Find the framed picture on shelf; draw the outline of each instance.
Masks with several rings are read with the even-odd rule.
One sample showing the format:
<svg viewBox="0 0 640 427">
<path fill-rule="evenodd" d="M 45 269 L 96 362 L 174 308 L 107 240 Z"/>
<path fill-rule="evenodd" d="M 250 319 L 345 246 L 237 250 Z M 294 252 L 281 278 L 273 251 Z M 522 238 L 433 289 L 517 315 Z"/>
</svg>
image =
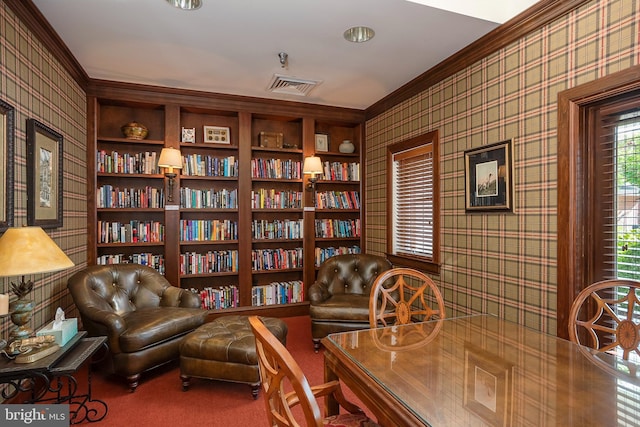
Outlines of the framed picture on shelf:
<svg viewBox="0 0 640 427">
<path fill-rule="evenodd" d="M 463 402 L 466 409 L 480 417 L 491 425 L 508 427 L 512 424 L 513 390 L 513 365 L 493 354 L 483 349 L 469 343 L 465 343 L 465 360 Z"/>
<path fill-rule="evenodd" d="M 186 128 L 182 127 L 181 136 L 181 141 L 187 143 L 195 143 L 196 141 L 196 129 L 194 128 Z"/>
<path fill-rule="evenodd" d="M 210 126 L 204 126 L 204 143 L 230 144 L 230 128 L 226 127 Z"/>
<path fill-rule="evenodd" d="M 315 134 L 315 151 L 318 152 L 328 152 L 329 150 L 329 144 L 328 135 L 326 134 Z"/>
<path fill-rule="evenodd" d="M 512 168 L 512 140 L 508 140 L 464 151 L 465 177 L 465 208 L 466 212 L 483 211 L 513 211 Z"/>
<path fill-rule="evenodd" d="M 5 196 L 0 198 L 0 231 L 13 226 L 14 212 L 14 138 L 15 125 L 14 121 L 15 113 L 14 107 L 0 99 L 0 193 Z"/>
<path fill-rule="evenodd" d="M 27 119 L 27 197 L 28 201 L 27 212 L 27 224 L 31 226 L 40 226 L 44 228 L 54 228 L 61 227 L 63 223 L 62 217 L 63 207 L 63 135 L 34 119 Z"/>
</svg>

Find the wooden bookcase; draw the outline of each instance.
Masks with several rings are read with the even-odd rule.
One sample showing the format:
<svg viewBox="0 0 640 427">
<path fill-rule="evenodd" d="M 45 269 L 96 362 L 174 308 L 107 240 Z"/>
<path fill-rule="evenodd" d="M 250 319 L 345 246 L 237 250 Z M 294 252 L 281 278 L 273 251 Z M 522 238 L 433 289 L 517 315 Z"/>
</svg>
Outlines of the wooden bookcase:
<svg viewBox="0 0 640 427">
<path fill-rule="evenodd" d="M 301 174 L 304 157 L 316 154 L 325 162 L 361 165 L 364 112 L 348 109 L 156 88 L 106 82 L 91 88 L 88 98 L 88 225 L 89 231 L 88 264 L 107 261 L 130 262 L 147 253 L 172 284 L 212 296 L 211 317 L 231 312 L 253 312 L 277 317 L 307 314 L 306 290 L 316 277 L 315 251 L 332 247 L 362 247 L 364 240 L 362 180 L 319 179 L 315 192 L 305 190 L 308 178 Z M 104 242 L 101 224 L 126 224 L 150 223 L 162 231 L 158 241 L 128 240 L 121 242 Z M 132 155 L 147 153 L 157 164 L 144 173 L 105 172 L 97 159 L 114 152 Z M 173 201 L 168 201 L 168 180 L 157 166 L 158 158 L 163 147 L 179 148 L 186 164 L 174 180 Z M 356 192 L 360 199 L 360 208 L 342 209 L 315 209 L 316 193 L 325 191 Z M 134 194 L 152 192 L 158 202 L 152 206 L 104 206 L 104 194 L 116 194 L 124 190 Z M 316 235 L 316 221 L 332 221 L 344 224 L 359 221 L 359 235 Z M 120 129 L 122 125 L 135 120 L 149 128 L 149 136 L 143 140 L 125 139 Z M 230 140 L 224 143 L 207 142 L 203 139 L 205 126 L 229 128 Z M 315 136 L 318 131 L 329 136 L 329 151 L 315 153 Z M 338 146 L 346 138 L 357 146 L 354 154 L 339 153 Z M 282 141 L 275 146 L 271 142 L 260 144 L 263 133 L 281 135 Z M 181 141 L 182 128 L 196 129 L 194 142 Z"/>
</svg>

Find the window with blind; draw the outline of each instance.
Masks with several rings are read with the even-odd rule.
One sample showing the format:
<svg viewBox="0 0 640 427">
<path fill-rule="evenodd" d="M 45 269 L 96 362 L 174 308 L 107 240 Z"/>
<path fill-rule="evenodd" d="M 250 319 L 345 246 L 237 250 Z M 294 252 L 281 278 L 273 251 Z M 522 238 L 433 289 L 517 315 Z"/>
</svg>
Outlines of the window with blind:
<svg viewBox="0 0 640 427">
<path fill-rule="evenodd" d="M 388 251 L 387 256 L 394 264 L 412 267 L 431 272 L 439 272 L 439 192 L 438 151 L 437 130 L 407 141 L 391 145 L 388 150 L 388 169 L 390 177 L 388 181 L 388 200 L 390 201 L 388 209 Z"/>
<path fill-rule="evenodd" d="M 595 173 L 590 178 L 588 196 L 591 200 L 592 209 L 590 213 L 591 230 L 594 237 L 593 248 L 591 252 L 592 262 L 595 267 L 593 281 L 618 278 L 640 279 L 640 109 L 635 102 L 620 102 L 609 105 L 599 106 L 592 111 L 592 116 L 596 125 L 596 148 L 591 155 L 592 163 Z"/>
</svg>

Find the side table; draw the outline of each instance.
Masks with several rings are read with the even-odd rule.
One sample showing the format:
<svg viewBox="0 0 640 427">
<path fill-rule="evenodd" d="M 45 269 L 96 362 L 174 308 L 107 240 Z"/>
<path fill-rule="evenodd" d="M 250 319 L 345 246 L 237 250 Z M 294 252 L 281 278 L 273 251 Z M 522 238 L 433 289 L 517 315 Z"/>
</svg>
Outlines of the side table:
<svg viewBox="0 0 640 427">
<path fill-rule="evenodd" d="M 27 364 L 16 364 L 13 360 L 0 359 L 0 384 L 8 385 L 2 390 L 1 397 L 6 400 L 13 398 L 20 393 L 27 393 L 29 397 L 20 403 L 28 404 L 49 402 L 57 404 L 69 404 L 70 424 L 77 424 L 83 422 L 95 422 L 103 420 L 108 411 L 107 405 L 104 401 L 92 398 L 91 385 L 92 368 L 90 363 L 87 369 L 87 388 L 86 393 L 80 393 L 78 389 L 78 382 L 74 376 L 77 372 L 106 342 L 106 337 L 86 337 L 86 331 L 80 331 L 68 343 L 55 353 L 35 362 Z"/>
</svg>

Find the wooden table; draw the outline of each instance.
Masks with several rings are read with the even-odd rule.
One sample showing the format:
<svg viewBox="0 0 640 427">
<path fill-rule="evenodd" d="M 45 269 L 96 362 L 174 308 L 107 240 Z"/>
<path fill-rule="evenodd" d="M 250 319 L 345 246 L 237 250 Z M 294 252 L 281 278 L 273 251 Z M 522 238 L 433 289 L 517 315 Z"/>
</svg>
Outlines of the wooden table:
<svg viewBox="0 0 640 427">
<path fill-rule="evenodd" d="M 640 382 L 637 365 L 622 363 L 617 358 L 601 354 L 596 358 L 588 348 L 488 315 L 479 315 L 394 327 L 332 334 L 323 340 L 325 351 L 325 379 L 330 380 L 338 378 L 356 394 L 384 426 L 568 426 L 640 425 Z M 328 398 L 327 407 L 330 414 L 335 414 L 337 407 L 335 402 Z"/>
</svg>

